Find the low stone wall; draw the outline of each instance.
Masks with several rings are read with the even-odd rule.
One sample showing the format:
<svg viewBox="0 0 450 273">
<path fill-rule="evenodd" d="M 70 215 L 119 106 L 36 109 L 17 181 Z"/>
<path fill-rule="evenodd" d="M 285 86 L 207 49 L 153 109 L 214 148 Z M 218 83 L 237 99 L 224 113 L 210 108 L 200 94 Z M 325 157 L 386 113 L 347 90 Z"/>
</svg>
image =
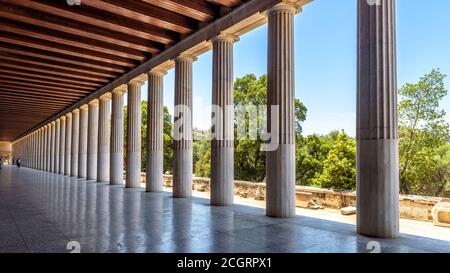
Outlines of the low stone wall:
<svg viewBox="0 0 450 273">
<path fill-rule="evenodd" d="M 305 186 L 296 186 L 297 196 L 304 194 L 309 195 L 315 204 L 324 207 L 338 209 L 351 206 L 356 208 L 356 192 L 344 191 L 344 192 Z M 433 206 L 440 202 L 450 202 L 450 198 L 442 198 L 418 196 L 412 196 L 400 195 L 400 218 L 424 221 L 433 221 L 432 210 Z M 236 180 L 234 190 L 235 194 L 243 198 L 252 198 L 258 200 L 264 200 L 266 187 L 265 183 L 256 183 Z M 204 192 L 210 191 L 210 178 L 205 178 L 193 177 L 193 190 Z M 172 175 L 164 174 L 164 186 L 168 187 L 172 187 Z M 145 173 L 141 173 L 142 182 L 145 183 Z"/>
</svg>

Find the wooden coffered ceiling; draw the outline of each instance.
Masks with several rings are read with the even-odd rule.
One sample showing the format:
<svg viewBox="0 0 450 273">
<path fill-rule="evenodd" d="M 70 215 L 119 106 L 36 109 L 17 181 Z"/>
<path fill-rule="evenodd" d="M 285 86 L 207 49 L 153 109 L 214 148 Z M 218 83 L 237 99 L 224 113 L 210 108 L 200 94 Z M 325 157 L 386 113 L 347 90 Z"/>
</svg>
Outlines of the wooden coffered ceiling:
<svg viewBox="0 0 450 273">
<path fill-rule="evenodd" d="M 12 141 L 28 130 L 58 113 L 120 77 L 214 21 L 225 15 L 244 3 L 247 0 L 81 0 L 79 5 L 70 5 L 64 0 L 0 0 L 0 140 Z"/>
</svg>

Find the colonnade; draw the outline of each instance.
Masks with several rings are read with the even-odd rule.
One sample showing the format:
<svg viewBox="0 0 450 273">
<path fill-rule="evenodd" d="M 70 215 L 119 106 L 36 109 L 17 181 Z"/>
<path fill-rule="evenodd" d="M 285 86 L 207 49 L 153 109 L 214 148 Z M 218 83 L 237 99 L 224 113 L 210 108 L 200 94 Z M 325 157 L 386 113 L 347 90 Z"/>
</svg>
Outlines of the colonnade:
<svg viewBox="0 0 450 273">
<path fill-rule="evenodd" d="M 124 94 L 127 93 L 126 169 L 125 186 L 129 188 L 140 187 L 141 156 L 141 87 L 148 78 L 147 169 L 146 192 L 161 192 L 163 187 L 163 79 L 166 71 L 157 67 L 147 73 L 72 111 L 41 127 L 14 143 L 14 155 L 23 157 L 25 166 L 39 170 L 90 180 L 107 181 L 111 184 L 122 184 L 124 169 Z M 366 235 L 390 238 L 398 237 L 398 157 L 396 103 L 395 25 L 395 0 L 381 0 L 373 5 L 372 1 L 358 0 L 358 93 L 357 110 L 358 232 Z M 276 149 L 267 151 L 266 176 L 266 199 L 267 215 L 274 217 L 291 217 L 295 215 L 295 167 L 294 104 L 295 92 L 294 69 L 294 15 L 299 12 L 299 8 L 285 1 L 267 10 L 268 24 L 268 130 L 273 132 L 271 142 L 278 144 Z M 213 53 L 213 68 L 212 103 L 224 109 L 233 109 L 215 115 L 214 137 L 211 143 L 211 205 L 233 205 L 234 156 L 233 45 L 238 38 L 228 33 L 221 33 L 211 40 Z M 182 122 L 183 126 L 174 132 L 173 195 L 180 198 L 192 196 L 192 68 L 197 56 L 181 54 L 175 58 L 175 100 L 174 123 Z M 272 112 L 270 106 L 277 106 L 279 111 Z"/>
</svg>

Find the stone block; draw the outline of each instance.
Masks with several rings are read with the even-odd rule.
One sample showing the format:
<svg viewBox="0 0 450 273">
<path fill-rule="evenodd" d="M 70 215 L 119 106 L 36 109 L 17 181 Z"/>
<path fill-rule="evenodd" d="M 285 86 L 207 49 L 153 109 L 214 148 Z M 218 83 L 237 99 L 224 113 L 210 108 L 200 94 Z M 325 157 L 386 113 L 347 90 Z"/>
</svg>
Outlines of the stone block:
<svg viewBox="0 0 450 273">
<path fill-rule="evenodd" d="M 344 207 L 346 208 L 341 208 L 340 211 L 342 215 L 352 215 L 356 214 L 356 208 L 354 207 Z"/>
<path fill-rule="evenodd" d="M 254 199 L 257 200 L 261 200 L 259 201 L 265 200 L 265 189 L 264 189 L 261 187 L 259 185 L 256 191 L 256 194 Z"/>
<path fill-rule="evenodd" d="M 311 201 L 312 195 L 312 193 L 302 192 L 296 192 L 296 206 L 302 208 L 308 208 Z"/>
<path fill-rule="evenodd" d="M 450 227 L 450 202 L 440 202 L 435 205 L 432 210 L 433 220 L 434 225 L 444 227 Z"/>
<path fill-rule="evenodd" d="M 200 192 L 207 192 L 208 190 L 208 185 L 202 184 L 196 186 L 196 190 Z"/>
</svg>

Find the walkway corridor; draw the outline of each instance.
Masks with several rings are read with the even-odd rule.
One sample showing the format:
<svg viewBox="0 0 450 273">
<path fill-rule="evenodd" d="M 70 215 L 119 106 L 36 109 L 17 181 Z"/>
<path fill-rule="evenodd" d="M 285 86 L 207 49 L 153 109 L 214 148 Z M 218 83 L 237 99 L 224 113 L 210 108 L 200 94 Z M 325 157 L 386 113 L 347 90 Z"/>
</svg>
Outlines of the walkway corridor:
<svg viewBox="0 0 450 273">
<path fill-rule="evenodd" d="M 126 189 L 122 186 L 110 186 L 106 183 L 97 183 L 29 169 L 6 166 L 0 171 L 0 252 L 54 252 L 69 253 L 67 243 L 74 240 L 80 243 L 82 252 L 239 252 L 368 252 L 367 245 L 372 239 L 358 235 L 352 225 L 305 217 L 298 217 L 290 219 L 275 219 L 266 217 L 263 209 L 238 205 L 223 207 L 214 207 L 209 205 L 209 200 L 200 198 L 175 199 L 168 193 L 145 193 L 143 189 Z M 403 234 L 399 240 L 379 240 L 382 252 L 450 252 L 450 242 L 430 239 Z"/>
</svg>

